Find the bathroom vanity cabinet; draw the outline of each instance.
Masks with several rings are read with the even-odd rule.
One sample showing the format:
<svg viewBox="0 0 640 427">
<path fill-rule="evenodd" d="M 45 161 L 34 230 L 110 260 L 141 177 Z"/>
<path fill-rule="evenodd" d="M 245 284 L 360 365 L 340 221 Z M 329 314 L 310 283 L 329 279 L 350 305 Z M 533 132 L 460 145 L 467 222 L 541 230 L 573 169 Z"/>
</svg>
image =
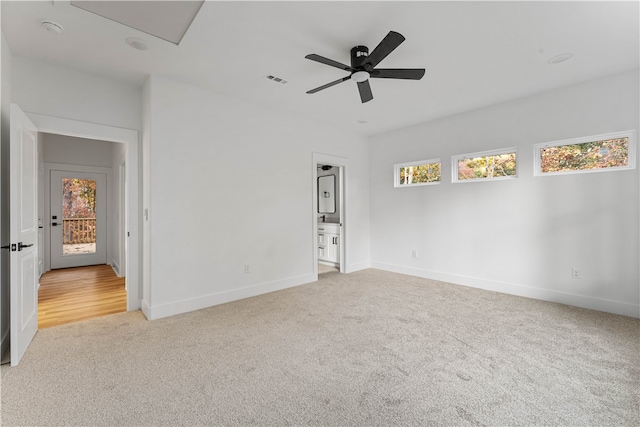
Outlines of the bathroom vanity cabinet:
<svg viewBox="0 0 640 427">
<path fill-rule="evenodd" d="M 340 224 L 334 223 L 318 223 L 318 260 L 322 262 L 337 266 L 340 261 L 339 245 L 340 233 Z"/>
</svg>

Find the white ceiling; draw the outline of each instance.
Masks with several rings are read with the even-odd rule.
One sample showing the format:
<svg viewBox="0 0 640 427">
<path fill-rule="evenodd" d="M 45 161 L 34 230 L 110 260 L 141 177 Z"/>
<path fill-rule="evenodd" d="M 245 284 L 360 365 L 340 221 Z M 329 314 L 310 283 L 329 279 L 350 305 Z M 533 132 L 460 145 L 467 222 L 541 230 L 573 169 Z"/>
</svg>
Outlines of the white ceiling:
<svg viewBox="0 0 640 427">
<path fill-rule="evenodd" d="M 170 1 L 150 0 L 146 1 L 100 0 L 71 0 L 70 4 L 101 16 L 123 24 L 159 38 L 178 44 L 186 32 L 202 5 L 204 0 L 191 1 Z"/>
<path fill-rule="evenodd" d="M 2 0 L 2 28 L 14 56 L 28 57 L 139 85 L 151 74 L 164 76 L 244 99 L 262 106 L 363 134 L 370 135 L 600 77 L 639 69 L 639 2 L 507 2 L 363 1 L 205 2 L 180 44 L 176 45 L 72 6 L 68 0 L 30 1 L 10 1 Z M 384 68 L 426 68 L 426 74 L 421 81 L 371 79 L 374 101 L 361 104 L 355 82 L 348 81 L 312 95 L 305 91 L 345 76 L 347 72 L 305 59 L 305 54 L 314 53 L 348 64 L 350 48 L 365 44 L 371 51 L 391 29 L 403 34 L 407 40 L 378 65 Z M 39 23 L 44 19 L 53 20 L 65 28 L 60 36 L 47 31 Z M 123 41 L 128 37 L 142 38 L 150 48 L 145 51 L 134 50 Z M 575 54 L 569 61 L 553 65 L 546 63 L 551 57 L 566 52 Z M 285 86 L 266 79 L 266 75 L 275 75 L 289 81 Z"/>
</svg>

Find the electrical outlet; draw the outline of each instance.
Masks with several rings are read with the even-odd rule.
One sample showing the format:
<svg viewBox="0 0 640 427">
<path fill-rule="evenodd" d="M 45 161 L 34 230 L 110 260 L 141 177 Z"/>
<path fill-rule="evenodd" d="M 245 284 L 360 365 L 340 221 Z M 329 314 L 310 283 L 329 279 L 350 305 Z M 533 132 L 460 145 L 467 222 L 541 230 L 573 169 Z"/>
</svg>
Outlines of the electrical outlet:
<svg viewBox="0 0 640 427">
<path fill-rule="evenodd" d="M 244 267 L 244 273 L 250 273 L 250 268 L 249 264 L 245 264 Z"/>
<path fill-rule="evenodd" d="M 412 257 L 414 258 L 418 258 L 418 254 L 417 250 L 412 250 Z"/>
<path fill-rule="evenodd" d="M 573 268 L 572 267 L 571 274 L 572 279 L 580 279 L 579 271 L 577 269 Z"/>
</svg>

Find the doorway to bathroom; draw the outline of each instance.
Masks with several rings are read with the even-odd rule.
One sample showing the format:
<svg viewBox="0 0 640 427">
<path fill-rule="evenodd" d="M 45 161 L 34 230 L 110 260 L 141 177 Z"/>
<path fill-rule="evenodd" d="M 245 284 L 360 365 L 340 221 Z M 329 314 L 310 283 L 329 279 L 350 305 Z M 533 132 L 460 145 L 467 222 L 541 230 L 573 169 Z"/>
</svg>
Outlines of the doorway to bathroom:
<svg viewBox="0 0 640 427">
<path fill-rule="evenodd" d="M 314 189 L 313 193 L 314 237 L 314 275 L 339 272 L 344 273 L 346 269 L 346 260 L 345 193 L 345 179 L 346 159 L 327 155 L 314 154 Z"/>
</svg>

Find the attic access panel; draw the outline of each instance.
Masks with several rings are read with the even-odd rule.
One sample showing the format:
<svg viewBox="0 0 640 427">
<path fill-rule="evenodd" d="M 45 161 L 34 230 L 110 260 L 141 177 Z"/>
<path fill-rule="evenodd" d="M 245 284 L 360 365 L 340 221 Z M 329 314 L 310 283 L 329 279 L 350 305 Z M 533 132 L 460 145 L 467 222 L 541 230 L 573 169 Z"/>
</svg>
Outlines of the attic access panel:
<svg viewBox="0 0 640 427">
<path fill-rule="evenodd" d="M 171 1 L 103 1 L 71 0 L 71 5 L 135 29 L 178 45 L 182 39 L 205 0 Z"/>
</svg>

